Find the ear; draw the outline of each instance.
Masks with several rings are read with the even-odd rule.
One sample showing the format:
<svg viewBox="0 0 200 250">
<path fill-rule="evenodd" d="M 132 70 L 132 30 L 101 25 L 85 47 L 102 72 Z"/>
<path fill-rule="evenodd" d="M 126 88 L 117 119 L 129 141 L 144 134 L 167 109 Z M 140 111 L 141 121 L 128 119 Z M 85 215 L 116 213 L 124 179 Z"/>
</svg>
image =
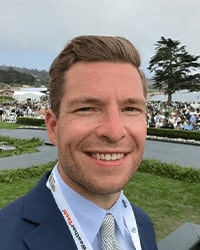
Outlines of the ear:
<svg viewBox="0 0 200 250">
<path fill-rule="evenodd" d="M 48 137 L 50 141 L 53 145 L 57 146 L 57 119 L 54 113 L 50 108 L 48 111 L 47 109 L 45 116 L 45 120 L 47 131 Z"/>
</svg>

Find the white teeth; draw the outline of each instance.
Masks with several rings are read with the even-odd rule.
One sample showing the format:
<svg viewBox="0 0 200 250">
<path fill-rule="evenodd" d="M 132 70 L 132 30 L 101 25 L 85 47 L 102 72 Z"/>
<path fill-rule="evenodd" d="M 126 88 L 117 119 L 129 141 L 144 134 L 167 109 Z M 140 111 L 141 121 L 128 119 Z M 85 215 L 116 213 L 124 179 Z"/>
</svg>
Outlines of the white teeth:
<svg viewBox="0 0 200 250">
<path fill-rule="evenodd" d="M 101 155 L 100 154 L 96 154 L 96 157 L 94 156 L 96 158 L 99 160 L 101 159 Z"/>
<path fill-rule="evenodd" d="M 93 157 L 99 160 L 113 161 L 121 159 L 124 157 L 124 153 L 119 153 L 107 154 L 109 153 L 105 154 L 101 153 L 95 153 L 97 154 L 92 154 Z"/>
</svg>

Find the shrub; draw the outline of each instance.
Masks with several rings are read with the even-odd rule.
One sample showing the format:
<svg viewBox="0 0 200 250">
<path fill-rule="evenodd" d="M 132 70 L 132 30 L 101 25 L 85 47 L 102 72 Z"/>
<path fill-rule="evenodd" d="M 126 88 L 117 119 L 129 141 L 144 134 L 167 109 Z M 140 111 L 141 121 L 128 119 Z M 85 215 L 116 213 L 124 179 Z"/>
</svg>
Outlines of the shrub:
<svg viewBox="0 0 200 250">
<path fill-rule="evenodd" d="M 50 162 L 47 164 L 43 164 L 39 166 L 34 166 L 23 169 L 23 168 L 18 169 L 4 170 L 0 171 L 0 183 L 11 183 L 18 180 L 25 179 L 29 179 L 33 177 L 36 177 L 41 176 L 46 172 L 52 169 L 52 168 L 55 164 L 55 162 Z"/>
<path fill-rule="evenodd" d="M 200 180 L 200 170 L 190 167 L 182 167 L 175 164 L 164 163 L 160 161 L 156 160 L 143 160 L 139 168 L 139 171 L 143 172 L 152 173 L 156 175 L 163 176 L 179 180 L 184 180 L 190 182 L 199 182 Z"/>
<path fill-rule="evenodd" d="M 18 117 L 17 120 L 17 122 L 15 123 L 20 124 L 32 126 L 45 126 L 45 120 L 43 119 L 39 119 L 27 117 Z"/>
<path fill-rule="evenodd" d="M 147 135 L 156 136 L 172 138 L 180 138 L 188 140 L 188 139 L 193 140 L 195 140 L 200 141 L 200 133 L 198 132 L 193 131 L 179 130 L 170 129 L 156 128 L 149 127 L 147 130 Z"/>
</svg>

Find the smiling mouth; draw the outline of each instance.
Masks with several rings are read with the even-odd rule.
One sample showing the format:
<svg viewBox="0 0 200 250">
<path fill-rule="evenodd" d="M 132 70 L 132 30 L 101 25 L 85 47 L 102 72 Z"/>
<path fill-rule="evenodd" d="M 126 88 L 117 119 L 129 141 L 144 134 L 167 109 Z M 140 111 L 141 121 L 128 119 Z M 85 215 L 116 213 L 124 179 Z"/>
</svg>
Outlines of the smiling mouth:
<svg viewBox="0 0 200 250">
<path fill-rule="evenodd" d="M 91 156 L 96 159 L 98 160 L 109 161 L 114 161 L 123 159 L 125 155 L 125 153 L 111 153 L 113 154 L 109 153 L 92 153 Z"/>
</svg>

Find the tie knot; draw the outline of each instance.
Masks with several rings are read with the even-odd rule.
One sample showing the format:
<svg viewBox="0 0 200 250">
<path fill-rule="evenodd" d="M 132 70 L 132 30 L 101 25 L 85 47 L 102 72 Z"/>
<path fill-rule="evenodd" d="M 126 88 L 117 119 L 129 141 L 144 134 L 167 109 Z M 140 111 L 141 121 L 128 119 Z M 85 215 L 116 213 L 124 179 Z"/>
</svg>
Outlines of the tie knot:
<svg viewBox="0 0 200 250">
<path fill-rule="evenodd" d="M 111 214 L 107 214 L 104 219 L 101 227 L 101 231 L 102 237 L 107 237 L 115 235 L 115 224 L 113 216 Z"/>
</svg>

